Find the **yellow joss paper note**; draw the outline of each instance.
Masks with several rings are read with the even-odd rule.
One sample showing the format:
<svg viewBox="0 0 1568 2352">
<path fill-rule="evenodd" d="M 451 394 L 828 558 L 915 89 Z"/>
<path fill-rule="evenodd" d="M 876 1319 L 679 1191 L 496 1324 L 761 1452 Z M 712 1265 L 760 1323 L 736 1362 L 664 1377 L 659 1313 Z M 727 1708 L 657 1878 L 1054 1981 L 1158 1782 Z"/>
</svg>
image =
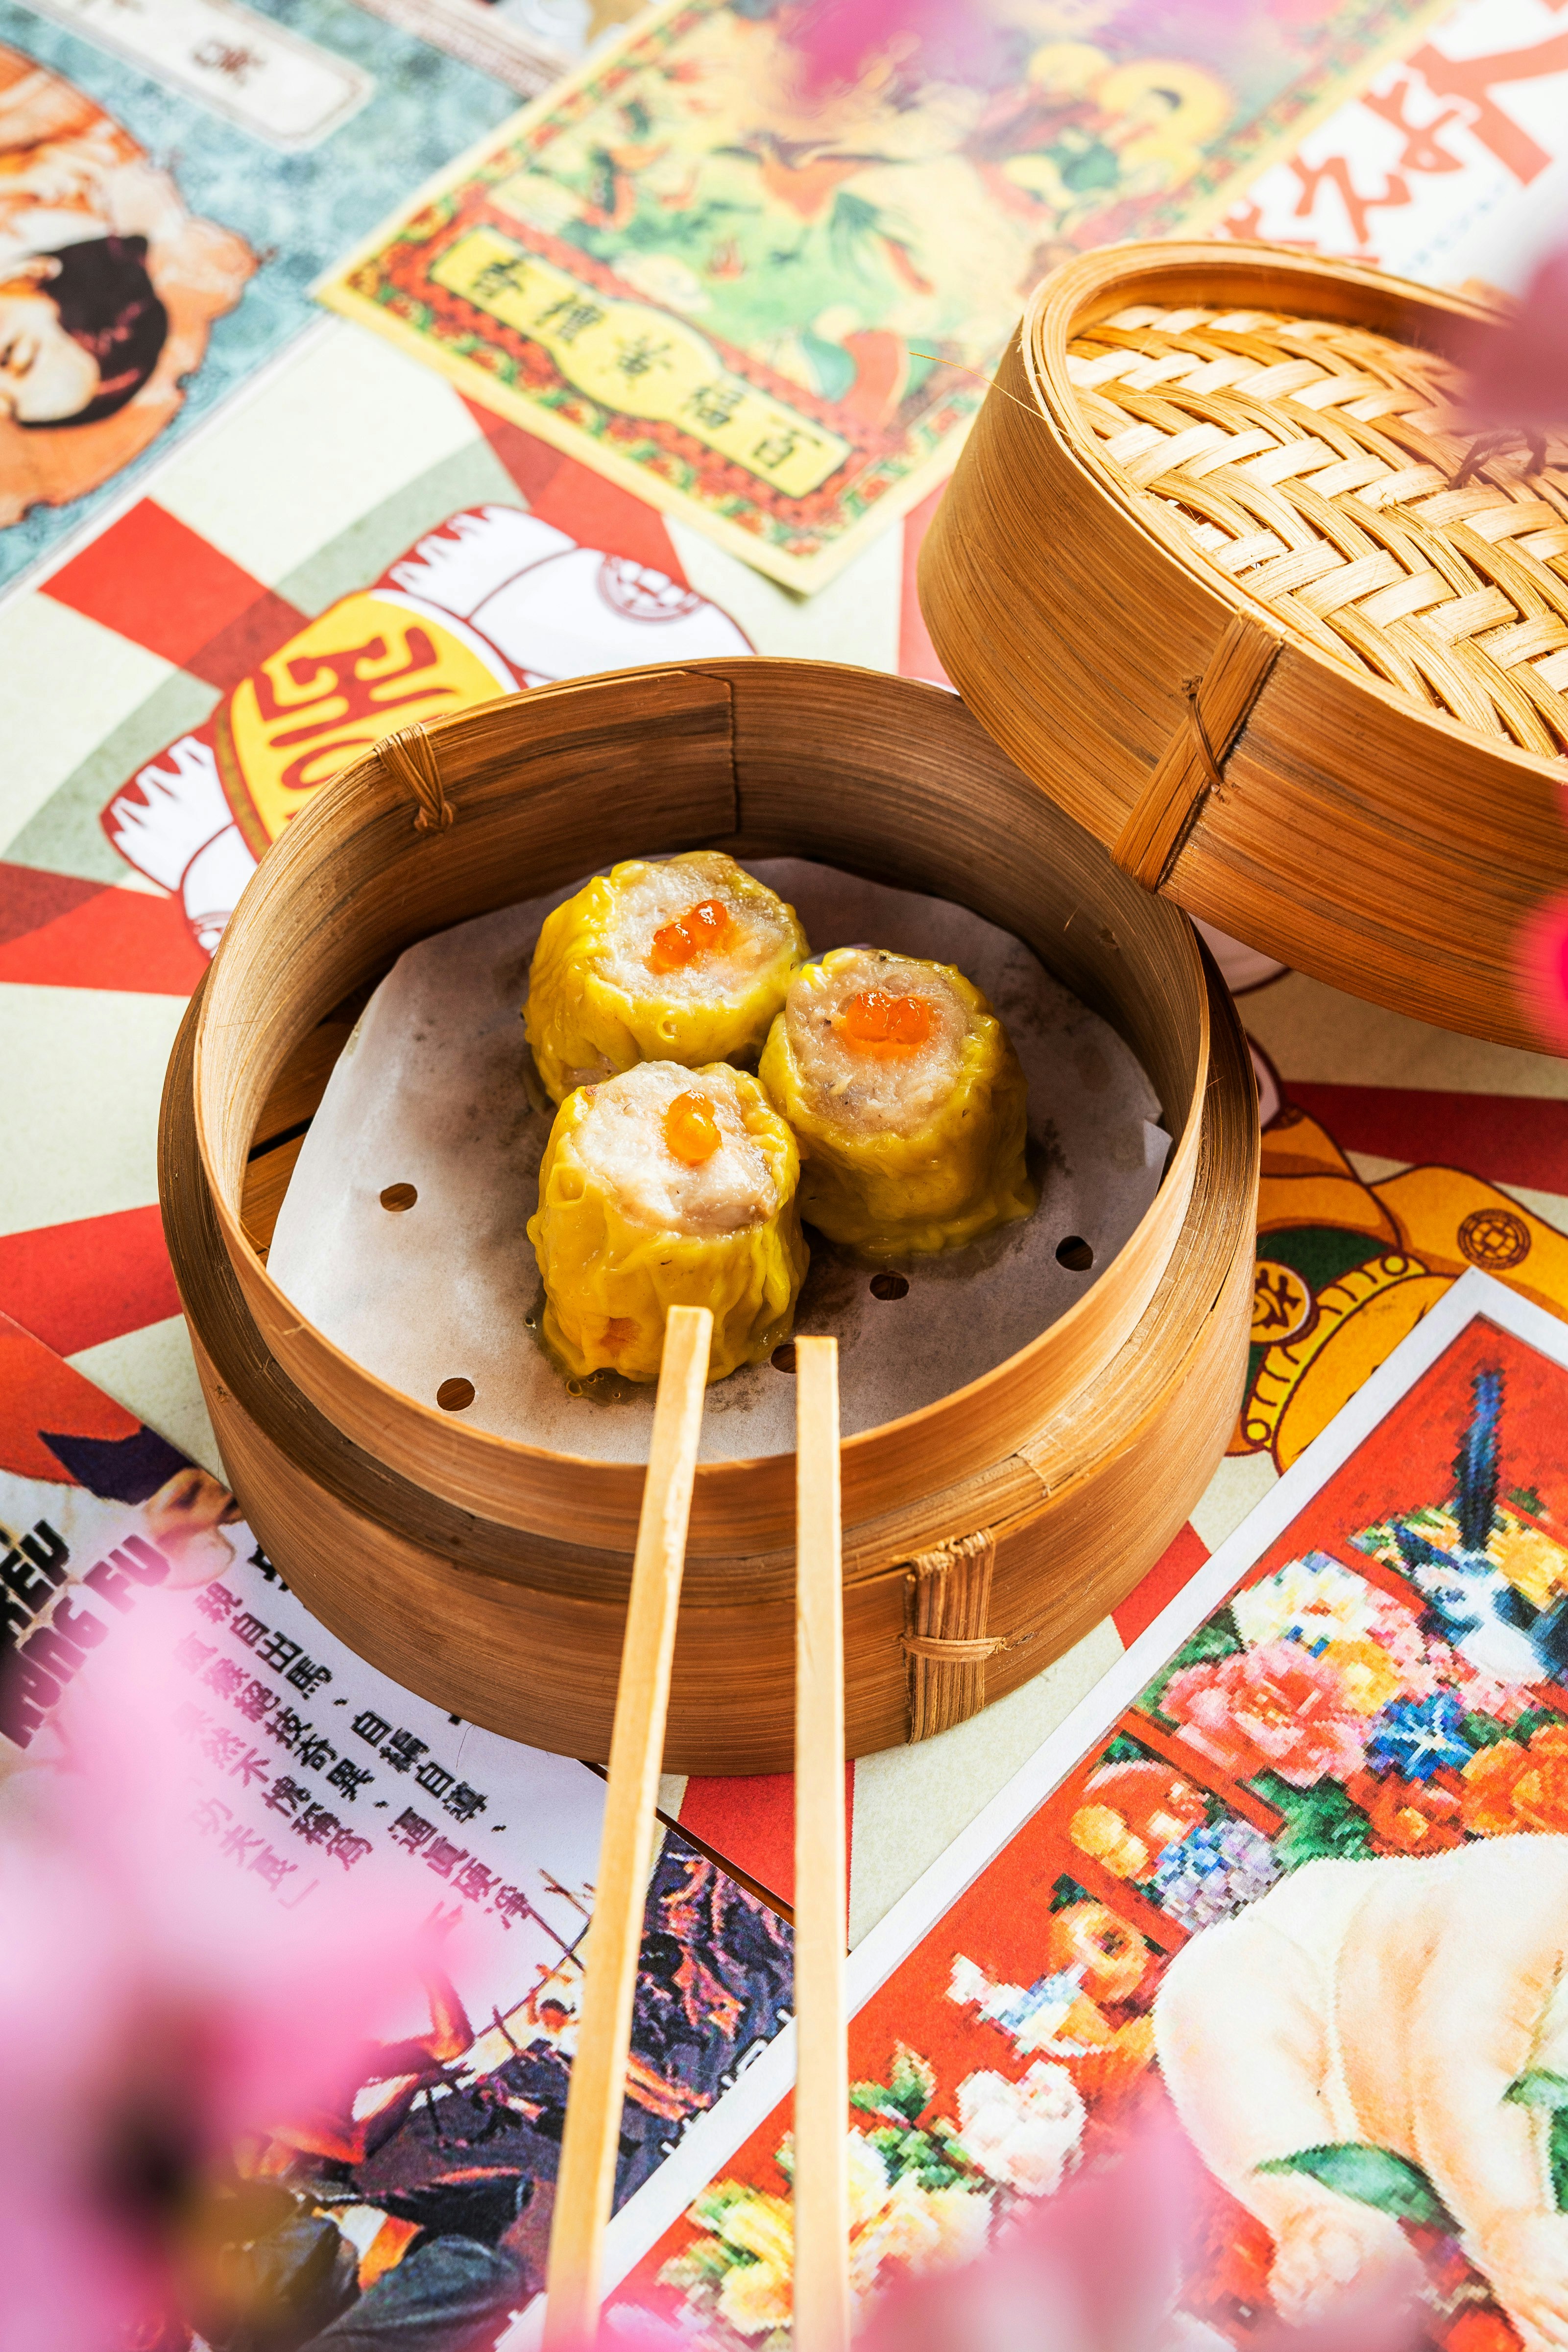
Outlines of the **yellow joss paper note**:
<svg viewBox="0 0 1568 2352">
<path fill-rule="evenodd" d="M 792 42 L 801 14 L 775 0 L 671 0 L 447 171 L 318 288 L 321 299 L 440 367 L 465 392 L 685 520 L 791 588 L 810 591 L 832 577 L 880 524 L 915 505 L 946 476 L 1031 287 L 1058 261 L 1100 242 L 1213 225 L 1270 159 L 1360 88 L 1382 58 L 1410 45 L 1448 0 L 1331 0 L 1309 16 L 1291 0 L 1188 12 L 1186 22 L 1154 0 L 988 0 L 946 13 L 912 10 L 908 30 L 843 79 L 813 78 Z"/>
</svg>

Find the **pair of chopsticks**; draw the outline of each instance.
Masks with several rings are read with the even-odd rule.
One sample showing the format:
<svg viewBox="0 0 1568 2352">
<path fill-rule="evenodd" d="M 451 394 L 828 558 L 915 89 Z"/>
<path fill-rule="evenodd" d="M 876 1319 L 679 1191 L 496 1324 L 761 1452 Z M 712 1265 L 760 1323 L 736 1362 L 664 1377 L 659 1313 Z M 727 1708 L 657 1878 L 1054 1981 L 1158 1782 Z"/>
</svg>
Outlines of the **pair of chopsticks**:
<svg viewBox="0 0 1568 2352">
<path fill-rule="evenodd" d="M 707 1308 L 673 1307 L 668 1319 L 639 1529 L 614 1720 L 597 1891 L 552 2223 L 544 2352 L 587 2352 L 598 2327 L 604 2238 L 612 2200 L 674 1647 L 712 1330 Z M 848 2095 L 844 1972 L 846 1936 L 841 1550 L 837 1342 L 830 1338 L 797 1339 L 797 1506 L 794 1999 L 798 2042 L 794 2143 L 794 2343 L 813 2352 L 847 2352 L 850 2332 L 846 2142 Z"/>
</svg>

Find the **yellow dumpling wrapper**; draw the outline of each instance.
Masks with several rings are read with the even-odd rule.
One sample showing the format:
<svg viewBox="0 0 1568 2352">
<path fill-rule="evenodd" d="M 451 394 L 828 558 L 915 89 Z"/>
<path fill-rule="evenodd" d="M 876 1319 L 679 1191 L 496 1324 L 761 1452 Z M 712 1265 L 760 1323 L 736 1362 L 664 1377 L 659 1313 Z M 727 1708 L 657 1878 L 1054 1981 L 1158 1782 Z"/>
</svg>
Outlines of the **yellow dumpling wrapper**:
<svg viewBox="0 0 1568 2352">
<path fill-rule="evenodd" d="M 626 860 L 591 881 L 545 919 L 532 961 L 524 1022 L 540 1078 L 557 1103 L 575 1088 L 654 1059 L 694 1067 L 720 1059 L 754 1065 L 792 976 L 810 949 L 793 908 L 723 853 L 699 850 L 665 860 Z M 714 945 L 699 944 L 686 961 L 656 969 L 655 941 L 677 936 L 696 908 L 721 908 L 727 928 Z"/>
<path fill-rule="evenodd" d="M 980 991 L 954 967 L 863 949 L 841 949 L 800 971 L 763 1050 L 758 1074 L 774 1106 L 790 1124 L 802 1154 L 800 1202 L 802 1217 L 829 1238 L 873 1260 L 951 1251 L 1033 1211 L 1039 1195 L 1026 1171 L 1027 1084 L 1011 1040 Z M 894 1045 L 856 1050 L 845 1034 L 851 1006 L 868 992 L 896 1003 L 913 998 L 932 1028 L 929 1042 L 903 1055 Z"/>
<path fill-rule="evenodd" d="M 714 1317 L 709 1383 L 765 1357 L 788 1335 L 809 1263 L 796 1198 L 800 1160 L 795 1140 L 754 1076 L 716 1063 L 693 1072 L 670 1063 L 647 1063 L 601 1084 L 572 1091 L 557 1113 L 539 1171 L 539 1207 L 528 1226 L 546 1292 L 543 1335 L 559 1361 L 577 1378 L 608 1368 L 634 1381 L 653 1382 L 658 1377 L 668 1311 L 674 1305 L 705 1306 Z M 699 1095 L 721 1136 L 718 1147 L 699 1168 L 687 1168 L 664 1146 L 664 1121 L 673 1105 Z"/>
</svg>

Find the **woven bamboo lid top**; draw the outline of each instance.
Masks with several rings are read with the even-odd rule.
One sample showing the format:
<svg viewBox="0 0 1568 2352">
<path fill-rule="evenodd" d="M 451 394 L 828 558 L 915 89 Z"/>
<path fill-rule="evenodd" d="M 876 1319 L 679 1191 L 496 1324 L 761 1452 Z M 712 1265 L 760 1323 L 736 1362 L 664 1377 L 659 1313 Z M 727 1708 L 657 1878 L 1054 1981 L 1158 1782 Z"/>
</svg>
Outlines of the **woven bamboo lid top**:
<svg viewBox="0 0 1568 2352">
<path fill-rule="evenodd" d="M 1532 472 L 1521 442 L 1482 464 L 1479 478 L 1454 488 L 1473 443 L 1453 408 L 1461 376 L 1449 360 L 1363 328 L 1266 311 L 1141 306 L 1125 309 L 1083 331 L 1069 343 L 1068 373 L 1101 452 L 1133 491 L 1155 498 L 1177 519 L 1194 550 L 1318 650 L 1473 727 L 1548 757 L 1568 751 L 1568 443 L 1554 441 L 1546 470 Z"/>
</svg>

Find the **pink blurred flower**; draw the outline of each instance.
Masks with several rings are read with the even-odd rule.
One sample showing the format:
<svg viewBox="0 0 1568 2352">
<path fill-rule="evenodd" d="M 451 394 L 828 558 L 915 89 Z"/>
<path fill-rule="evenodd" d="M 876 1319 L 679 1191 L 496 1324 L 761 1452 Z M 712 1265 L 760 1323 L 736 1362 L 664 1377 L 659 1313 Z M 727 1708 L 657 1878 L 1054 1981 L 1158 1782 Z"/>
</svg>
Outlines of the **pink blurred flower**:
<svg viewBox="0 0 1568 2352">
<path fill-rule="evenodd" d="M 1516 994 L 1545 1049 L 1568 1055 L 1568 898 L 1559 896 L 1532 911 L 1523 921 L 1513 943 L 1514 982 Z"/>
<path fill-rule="evenodd" d="M 802 65 L 802 90 L 809 99 L 855 85 L 878 71 L 917 66 L 923 79 L 961 80 L 981 86 L 999 69 L 1006 53 L 1007 11 L 993 0 L 980 6 L 958 5 L 958 0 L 806 0 L 783 19 L 784 35 Z"/>
<path fill-rule="evenodd" d="M 1552 251 L 1537 267 L 1513 314 L 1501 324 L 1477 331 L 1466 354 L 1469 376 L 1466 404 L 1468 419 L 1474 428 L 1531 433 L 1568 425 L 1568 245 Z"/>
<path fill-rule="evenodd" d="M 885 2297 L 856 2352 L 1228 2352 L 1228 2340 L 1183 2307 L 1182 2284 L 1192 2273 L 1209 2191 L 1203 2168 L 1186 2137 L 1167 2123 L 1145 2121 L 1119 2160 L 1088 2168 L 1052 2198 L 1018 2208 L 1019 2221 L 986 2255 L 945 2277 L 915 2279 Z M 1330 2325 L 1286 2329 L 1265 2319 L 1249 2326 L 1246 2340 L 1252 2352 L 1412 2352 L 1424 2336 L 1401 2294 L 1351 2293 Z"/>
<path fill-rule="evenodd" d="M 1333 1664 L 1291 1642 L 1281 1640 L 1181 1670 L 1168 1682 L 1159 1702 L 1161 1711 L 1179 1723 L 1181 1737 L 1234 1777 L 1245 1778 L 1270 1764 L 1292 1786 L 1309 1787 L 1325 1777 L 1346 1778 L 1364 1765 L 1366 1726 L 1349 1703 L 1343 1685 Z"/>
<path fill-rule="evenodd" d="M 918 44 L 922 24 L 941 12 L 932 0 L 809 0 L 792 30 L 792 43 L 802 61 L 807 89 L 819 90 L 857 81 L 871 62 L 895 42 L 905 50 Z"/>
<path fill-rule="evenodd" d="M 1103 2147 L 1053 2195 L 1019 2198 L 985 2251 L 964 2262 L 914 2271 L 880 2296 L 855 2340 L 855 2352 L 1235 2352 L 1235 2340 L 1198 2315 L 1214 2295 L 1216 2186 L 1186 2137 L 1165 2111 L 1145 2112 L 1112 2154 Z M 1375 2284 L 1347 2285 L 1329 2318 L 1289 2327 L 1269 2316 L 1262 2274 L 1244 2273 L 1261 2305 L 1244 2324 L 1247 2352 L 1416 2352 L 1429 2340 L 1409 2295 L 1417 2273 L 1415 2261 Z M 615 2300 L 597 2344 L 597 2352 L 683 2352 L 698 2341 L 685 2325 Z M 1233 2232 L 1235 2209 L 1225 2200 L 1224 2229 Z"/>
<path fill-rule="evenodd" d="M 192 1761 L 172 1726 L 188 1685 L 173 1681 L 167 1633 L 152 1621 L 119 1631 L 112 1668 L 75 1690 L 60 1717 L 72 1768 L 14 1775 L 0 1833 L 0 2272 L 5 2284 L 6 2352 L 104 2352 L 174 2312 L 204 2242 L 216 2256 L 218 2183 L 232 2189 L 234 2143 L 301 2116 L 346 2112 L 361 2079 L 355 2065 L 390 1995 L 417 1984 L 416 1955 L 378 1903 L 323 1885 L 291 1913 L 252 1871 L 228 1874 L 193 1824 Z"/>
</svg>

